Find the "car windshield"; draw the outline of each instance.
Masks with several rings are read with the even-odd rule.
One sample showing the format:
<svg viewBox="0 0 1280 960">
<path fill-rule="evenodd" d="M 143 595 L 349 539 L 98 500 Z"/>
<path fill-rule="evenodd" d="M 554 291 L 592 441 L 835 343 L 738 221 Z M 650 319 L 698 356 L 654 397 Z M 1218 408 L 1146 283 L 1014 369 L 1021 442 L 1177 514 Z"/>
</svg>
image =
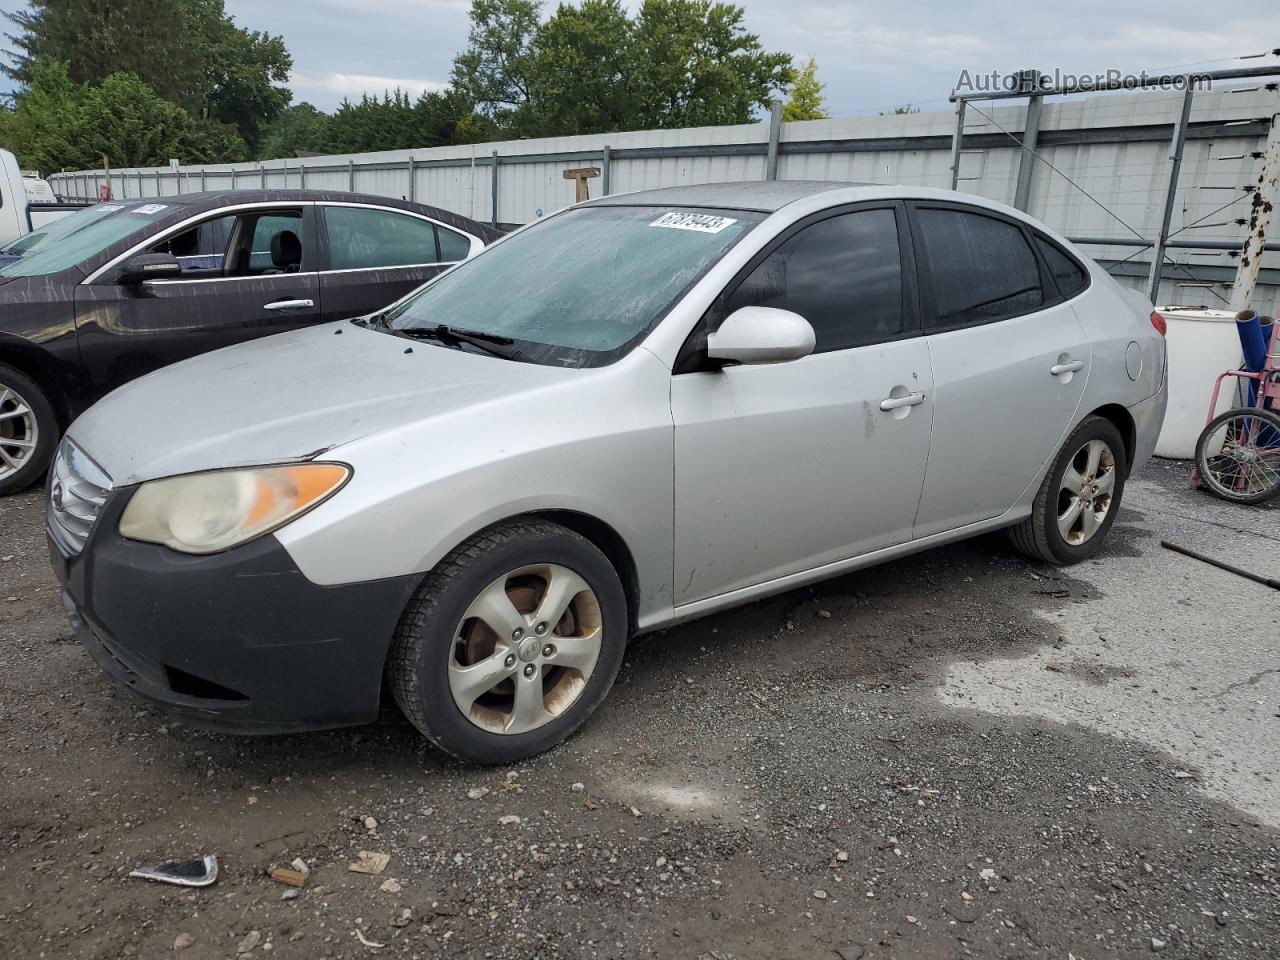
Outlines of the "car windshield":
<svg viewBox="0 0 1280 960">
<path fill-rule="evenodd" d="M 407 333 L 440 327 L 511 341 L 510 356 L 531 362 L 583 367 L 604 365 L 623 355 L 651 330 L 677 299 L 764 216 L 754 212 L 685 208 L 594 206 L 570 210 L 507 239 L 431 283 L 392 310 L 387 319 L 393 329 Z"/>
<path fill-rule="evenodd" d="M 19 260 L 0 266 L 0 277 L 37 276 L 57 273 L 99 253 L 118 241 L 154 221 L 155 215 L 169 208 L 164 204 L 151 203 L 137 204 L 107 203 L 87 208 L 55 221 L 7 246 L 3 253 L 22 256 Z"/>
</svg>

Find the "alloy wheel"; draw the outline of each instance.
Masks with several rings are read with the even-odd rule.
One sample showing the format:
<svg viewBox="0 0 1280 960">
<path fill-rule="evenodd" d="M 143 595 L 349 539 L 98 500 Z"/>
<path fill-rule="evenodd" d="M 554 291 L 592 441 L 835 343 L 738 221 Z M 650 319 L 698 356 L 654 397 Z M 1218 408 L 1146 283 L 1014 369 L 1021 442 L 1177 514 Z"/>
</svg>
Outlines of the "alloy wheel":
<svg viewBox="0 0 1280 960">
<path fill-rule="evenodd" d="M 1102 526 L 1111 508 L 1116 480 L 1116 461 L 1111 447 L 1104 440 L 1094 439 L 1084 444 L 1071 458 L 1064 473 L 1058 495 L 1057 522 L 1059 533 L 1067 544 L 1078 546 L 1090 540 Z"/>
<path fill-rule="evenodd" d="M 554 563 L 523 566 L 496 579 L 473 600 L 456 627 L 448 665 L 449 687 L 458 709 L 475 725 L 491 733 L 520 734 L 535 730 L 560 716 L 578 700 L 593 672 L 601 652 L 603 625 L 600 604 L 587 582 L 571 569 Z"/>
<path fill-rule="evenodd" d="M 39 431 L 36 415 L 30 404 L 13 389 L 0 384 L 0 481 L 15 474 L 35 455 L 39 440 Z"/>
</svg>

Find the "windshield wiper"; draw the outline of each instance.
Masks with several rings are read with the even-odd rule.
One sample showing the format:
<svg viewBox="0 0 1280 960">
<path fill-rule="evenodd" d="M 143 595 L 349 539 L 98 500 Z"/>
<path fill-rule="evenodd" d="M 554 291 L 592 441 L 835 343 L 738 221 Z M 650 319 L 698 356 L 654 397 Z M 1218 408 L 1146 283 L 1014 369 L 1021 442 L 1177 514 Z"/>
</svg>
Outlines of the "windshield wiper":
<svg viewBox="0 0 1280 960">
<path fill-rule="evenodd" d="M 504 359 L 514 359 L 519 352 L 500 349 L 512 345 L 515 341 L 510 337 L 478 331 L 462 330 L 451 327 L 445 324 L 437 324 L 430 327 L 395 329 L 395 333 L 402 336 L 420 339 L 434 339 L 442 342 L 465 343 Z"/>
</svg>

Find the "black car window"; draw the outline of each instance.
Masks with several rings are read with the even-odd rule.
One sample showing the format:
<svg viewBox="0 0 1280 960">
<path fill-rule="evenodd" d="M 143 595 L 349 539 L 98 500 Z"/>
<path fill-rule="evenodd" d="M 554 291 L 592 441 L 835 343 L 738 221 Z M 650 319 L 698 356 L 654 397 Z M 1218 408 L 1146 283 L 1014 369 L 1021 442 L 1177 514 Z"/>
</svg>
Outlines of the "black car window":
<svg viewBox="0 0 1280 960">
<path fill-rule="evenodd" d="M 439 242 L 441 262 L 455 262 L 465 259 L 469 254 L 471 247 L 471 237 L 446 228 L 437 226 L 437 231 Z"/>
<path fill-rule="evenodd" d="M 302 211 L 293 210 L 241 214 L 240 239 L 237 245 L 239 253 L 234 274 L 242 276 L 268 275 L 300 272 L 302 263 L 304 232 Z"/>
<path fill-rule="evenodd" d="M 1088 277 L 1086 272 L 1077 262 L 1048 239 L 1036 234 L 1035 241 L 1047 265 L 1061 296 L 1066 299 L 1070 299 L 1085 289 L 1088 284 Z"/>
<path fill-rule="evenodd" d="M 816 352 L 838 350 L 893 338 L 904 331 L 901 264 L 896 217 L 892 209 L 871 209 L 834 216 L 804 228 L 779 246 L 748 275 L 724 303 L 723 316 L 743 306 L 761 306 L 787 309 L 804 317 L 815 328 Z"/>
<path fill-rule="evenodd" d="M 333 206 L 325 209 L 329 244 L 331 269 L 359 269 L 436 263 L 442 259 L 436 248 L 436 230 L 433 223 L 413 216 L 370 208 Z"/>
<path fill-rule="evenodd" d="M 183 279 L 194 279 L 218 277 L 223 275 L 225 253 L 236 217 L 230 214 L 204 221 L 148 247 L 148 253 L 168 253 L 178 260 L 183 272 Z"/>
<path fill-rule="evenodd" d="M 985 215 L 952 209 L 922 208 L 915 210 L 919 239 L 927 269 L 925 285 L 932 294 L 934 313 L 931 327 L 948 328 L 986 323 L 1026 313 L 1043 305 L 1046 300 L 1038 263 L 1019 226 Z"/>
</svg>

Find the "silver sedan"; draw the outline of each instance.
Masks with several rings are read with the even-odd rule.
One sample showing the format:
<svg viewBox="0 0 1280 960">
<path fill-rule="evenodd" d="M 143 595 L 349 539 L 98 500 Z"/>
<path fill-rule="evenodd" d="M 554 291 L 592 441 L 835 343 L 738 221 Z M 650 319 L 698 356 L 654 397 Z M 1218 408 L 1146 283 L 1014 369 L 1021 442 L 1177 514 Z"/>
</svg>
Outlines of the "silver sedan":
<svg viewBox="0 0 1280 960">
<path fill-rule="evenodd" d="M 373 720 L 386 688 L 415 727 L 448 752 L 475 762 L 508 762 L 549 748 L 574 732 L 606 698 L 630 636 L 1000 527 L 1035 560 L 1066 565 L 1093 555 L 1115 521 L 1128 475 L 1151 455 L 1165 409 L 1163 320 L 1059 235 L 1017 211 L 973 196 L 928 189 L 808 182 L 703 185 L 615 196 L 576 206 L 509 236 L 376 316 L 289 333 L 189 360 L 120 388 L 72 425 L 50 476 L 49 536 L 71 621 L 105 668 L 140 694 L 198 725 L 249 731 L 308 729 Z"/>
</svg>

